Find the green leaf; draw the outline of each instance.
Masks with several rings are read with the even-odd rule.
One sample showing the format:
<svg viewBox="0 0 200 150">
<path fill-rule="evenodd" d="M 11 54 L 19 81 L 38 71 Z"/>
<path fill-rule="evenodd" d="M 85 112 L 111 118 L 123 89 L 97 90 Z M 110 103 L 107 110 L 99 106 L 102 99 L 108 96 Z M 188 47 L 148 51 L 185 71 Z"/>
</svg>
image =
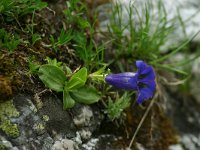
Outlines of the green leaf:
<svg viewBox="0 0 200 150">
<path fill-rule="evenodd" d="M 63 105 L 64 109 L 72 108 L 75 104 L 75 103 L 74 99 L 70 96 L 70 93 L 66 90 L 64 90 L 63 93 Z"/>
<path fill-rule="evenodd" d="M 29 61 L 29 65 L 28 63 L 30 71 L 29 72 L 33 74 L 38 72 L 38 70 L 40 66 L 40 65 L 32 63 L 33 62 Z"/>
<path fill-rule="evenodd" d="M 78 25 L 79 23 L 80 27 L 84 29 L 90 27 L 90 23 L 86 20 L 81 17 L 77 17 Z"/>
<path fill-rule="evenodd" d="M 72 76 L 69 81 L 66 85 L 67 89 L 70 90 L 74 90 L 79 88 L 83 86 L 83 84 L 84 86 L 87 79 L 87 69 L 84 67 L 81 69 Z"/>
<path fill-rule="evenodd" d="M 33 45 L 38 41 L 42 39 L 40 35 L 36 33 L 32 35 L 32 45 Z"/>
<path fill-rule="evenodd" d="M 62 68 L 62 62 L 58 62 L 56 58 L 52 59 L 48 57 L 47 56 L 46 60 L 49 65 L 51 65 L 59 67 L 61 70 Z"/>
<path fill-rule="evenodd" d="M 63 69 L 62 71 L 59 67 L 52 65 L 45 64 L 47 65 L 42 65 L 39 69 L 38 73 L 39 77 L 45 85 L 49 88 L 58 92 L 59 92 L 63 91 L 65 82 L 66 81 L 66 77 L 63 71 Z"/>
<path fill-rule="evenodd" d="M 68 32 L 64 31 L 64 29 L 62 29 L 59 38 L 58 36 L 58 40 L 57 45 L 59 46 L 67 43 L 71 40 L 73 36 L 72 35 L 72 30 L 70 30 L 66 31 Z"/>
<path fill-rule="evenodd" d="M 109 96 L 107 107 L 106 105 L 106 113 L 107 113 L 109 118 L 112 120 L 119 118 L 126 107 L 127 108 L 129 106 L 130 106 L 131 95 L 128 95 L 126 91 L 122 96 L 122 97 L 117 98 L 114 102 Z"/>
<path fill-rule="evenodd" d="M 164 56 L 153 61 L 151 62 L 155 64 L 159 64 L 159 62 L 161 62 L 169 58 L 174 55 L 178 52 L 180 51 L 188 44 L 200 33 L 200 31 L 196 32 L 198 33 L 195 33 L 191 39 L 189 39 L 182 44 L 177 48 L 171 52 L 166 55 L 164 55 Z"/>
<path fill-rule="evenodd" d="M 83 88 L 79 88 L 78 90 L 71 92 L 71 95 L 76 102 L 87 104 L 91 104 L 99 101 L 100 97 L 100 96 L 96 90 L 95 88 L 91 87 L 81 87 Z"/>
</svg>

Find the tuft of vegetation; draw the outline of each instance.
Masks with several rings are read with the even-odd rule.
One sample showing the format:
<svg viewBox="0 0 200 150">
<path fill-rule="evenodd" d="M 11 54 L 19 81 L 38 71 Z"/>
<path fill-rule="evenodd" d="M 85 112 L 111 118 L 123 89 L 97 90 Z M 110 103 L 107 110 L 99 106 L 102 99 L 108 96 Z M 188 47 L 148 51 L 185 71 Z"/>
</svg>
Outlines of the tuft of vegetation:
<svg viewBox="0 0 200 150">
<path fill-rule="evenodd" d="M 187 76 L 187 73 L 181 69 L 177 67 L 184 64 L 192 62 L 192 61 L 200 56 L 198 54 L 192 58 L 188 58 L 184 60 L 180 63 L 181 62 L 169 63 L 164 62 L 174 56 L 181 51 L 186 51 L 188 45 L 199 32 L 194 35 L 191 39 L 187 39 L 180 45 L 174 45 L 174 48 L 169 50 L 165 53 L 161 50 L 165 43 L 169 37 L 168 35 L 173 32 L 176 28 L 175 27 L 175 22 L 176 18 L 169 20 L 168 19 L 164 4 L 160 0 L 159 2 L 156 6 L 157 6 L 158 13 L 155 14 L 153 11 L 155 6 L 150 2 L 147 2 L 145 6 L 140 10 L 134 6 L 134 3 L 129 5 L 128 8 L 126 8 L 128 16 L 125 20 L 122 16 L 122 6 L 118 2 L 112 10 L 112 15 L 110 19 L 110 23 L 108 26 L 108 33 L 107 37 L 109 37 L 113 47 L 115 55 L 114 59 L 109 62 L 115 62 L 119 61 L 124 58 L 126 59 L 129 64 L 138 59 L 143 60 L 148 63 L 153 65 L 155 68 L 168 70 L 182 75 L 185 77 Z M 123 66 L 118 63 L 119 70 L 124 70 Z"/>
<path fill-rule="evenodd" d="M 105 111 L 108 116 L 111 120 L 119 119 L 121 117 L 124 110 L 125 109 L 130 106 L 131 100 L 131 95 L 126 92 L 120 97 L 115 99 L 115 101 L 111 100 L 111 98 L 109 97 L 107 106 L 106 107 L 106 111 Z"/>
<path fill-rule="evenodd" d="M 173 24 L 173 20 L 168 23 L 166 11 L 162 3 L 159 3 L 158 8 L 158 12 L 157 16 L 153 15 L 153 5 L 149 2 L 141 9 L 143 10 L 139 10 L 133 5 L 135 4 L 130 4 L 127 9 L 128 16 L 127 20 L 123 20 L 122 13 L 122 6 L 118 3 L 112 10 L 112 15 L 110 25 L 108 26 L 109 36 L 113 42 L 113 46 L 115 49 L 118 56 L 125 54 L 132 58 L 135 60 L 140 59 L 150 61 L 155 59 L 161 56 L 160 48 L 165 42 L 167 38 L 169 33 L 171 33 L 174 29 Z M 156 18 L 158 23 L 156 25 L 153 18 Z M 134 19 L 132 18 L 135 14 Z"/>
<path fill-rule="evenodd" d="M 57 52 L 59 47 L 63 45 L 68 43 L 72 38 L 72 30 L 71 29 L 66 32 L 66 31 L 63 30 L 65 29 L 62 29 L 58 38 L 57 39 L 56 41 L 55 39 L 51 34 L 50 39 L 50 40 L 52 44 L 52 48 Z"/>
<path fill-rule="evenodd" d="M 9 33 L 3 28 L 1 29 L 0 30 L 0 48 L 5 49 L 6 49 L 10 52 L 13 52 L 17 47 L 20 43 L 20 40 L 18 36 L 14 34 Z"/>
<path fill-rule="evenodd" d="M 47 7 L 47 3 L 40 0 L 14 0 L 16 1 L 10 0 L 1 0 L 0 3 L 0 13 L 3 15 L 5 15 L 6 21 L 11 21 L 15 19 L 23 16 L 27 14 L 31 13 L 36 10 L 40 10 L 46 7 Z"/>
<path fill-rule="evenodd" d="M 48 64 L 40 65 L 41 66 L 35 65 L 36 67 L 33 65 L 30 66 L 34 66 L 30 69 L 35 73 L 35 71 L 38 75 L 40 79 L 45 85 L 47 87 L 57 92 L 63 92 L 63 105 L 64 109 L 71 108 L 75 105 L 75 101 L 76 102 L 87 104 L 91 104 L 97 102 L 100 98 L 100 97 L 97 91 L 94 87 L 85 85 L 88 77 L 87 68 L 84 67 L 77 71 L 73 73 L 68 73 L 63 71 L 61 65 L 63 63 L 57 61 L 56 59 L 50 60 L 52 59 L 48 58 Z"/>
<path fill-rule="evenodd" d="M 104 64 L 104 46 L 95 42 L 94 38 L 95 34 L 95 27 L 97 18 L 95 13 L 92 17 L 93 17 L 92 21 L 89 17 L 88 10 L 85 4 L 81 2 L 79 1 L 81 0 L 75 0 L 73 1 L 67 2 L 68 9 L 66 9 L 63 11 L 65 15 L 66 20 L 70 29 L 73 27 L 75 30 L 72 31 L 72 35 L 73 47 L 76 51 L 76 55 L 83 61 L 85 66 L 90 70 L 97 69 L 103 65 Z"/>
</svg>

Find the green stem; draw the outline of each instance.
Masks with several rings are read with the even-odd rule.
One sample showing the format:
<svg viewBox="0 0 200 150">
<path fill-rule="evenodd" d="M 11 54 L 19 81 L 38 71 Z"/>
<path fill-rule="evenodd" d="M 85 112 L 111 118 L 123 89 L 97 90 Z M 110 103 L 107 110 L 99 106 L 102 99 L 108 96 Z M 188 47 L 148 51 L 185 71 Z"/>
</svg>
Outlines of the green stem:
<svg viewBox="0 0 200 150">
<path fill-rule="evenodd" d="M 99 74 L 101 75 L 97 74 L 91 73 L 93 74 L 90 74 L 87 76 L 93 80 L 104 81 L 105 81 L 105 76 L 108 74 Z"/>
</svg>

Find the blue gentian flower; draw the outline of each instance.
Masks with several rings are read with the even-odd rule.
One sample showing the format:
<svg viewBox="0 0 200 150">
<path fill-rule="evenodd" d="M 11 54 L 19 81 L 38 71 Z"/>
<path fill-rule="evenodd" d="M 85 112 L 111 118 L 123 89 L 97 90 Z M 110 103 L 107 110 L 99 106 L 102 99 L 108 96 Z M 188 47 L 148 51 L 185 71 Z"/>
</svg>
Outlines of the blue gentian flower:
<svg viewBox="0 0 200 150">
<path fill-rule="evenodd" d="M 136 73 L 131 72 L 127 72 L 115 74 L 110 74 L 105 77 L 105 81 L 109 84 L 117 88 L 127 90 L 134 90 L 138 92 L 137 95 L 137 103 L 141 104 L 143 102 L 153 97 L 156 88 L 155 77 L 155 73 L 152 67 L 148 65 L 144 62 L 142 60 L 138 60 L 137 62 L 136 60 L 136 65 L 137 69 L 138 69 Z"/>
</svg>

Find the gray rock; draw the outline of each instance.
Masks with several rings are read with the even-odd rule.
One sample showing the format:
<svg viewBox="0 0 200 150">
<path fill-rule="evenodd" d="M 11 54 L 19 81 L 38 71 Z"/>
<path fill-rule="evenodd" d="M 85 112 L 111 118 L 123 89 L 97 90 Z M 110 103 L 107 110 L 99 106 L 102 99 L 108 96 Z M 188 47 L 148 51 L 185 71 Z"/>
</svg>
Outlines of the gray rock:
<svg viewBox="0 0 200 150">
<path fill-rule="evenodd" d="M 38 110 L 33 101 L 34 99 L 32 95 L 23 94 L 19 94 L 14 97 L 13 102 L 16 108 L 19 112 L 19 116 L 11 118 L 11 123 L 16 124 L 19 130 L 19 135 L 17 138 L 13 138 L 5 136 L 0 136 L 0 141 L 6 148 L 11 149 L 16 149 L 25 150 L 30 149 L 47 150 L 51 149 L 55 140 L 59 137 L 67 136 L 74 137 L 76 130 L 71 117 L 67 111 L 63 110 L 61 101 L 55 97 L 51 96 L 42 96 L 40 99 L 43 105 Z M 71 143 L 65 140 L 61 140 L 61 144 L 63 145 L 63 148 L 67 149 L 67 143 Z"/>
<path fill-rule="evenodd" d="M 54 145 L 52 146 L 52 150 L 61 150 L 61 149 L 63 146 L 61 142 L 62 141 L 55 141 Z"/>
<path fill-rule="evenodd" d="M 50 148 L 52 146 L 53 142 L 52 138 L 50 136 L 46 131 L 45 127 L 45 123 L 42 119 L 41 121 L 39 114 L 35 112 L 37 112 L 36 108 L 30 99 L 31 99 L 31 97 L 26 95 L 21 94 L 17 94 L 19 95 L 15 96 L 13 101 L 14 101 L 16 107 L 20 113 L 20 115 L 19 117 L 12 120 L 13 122 L 17 124 L 20 130 L 20 135 L 19 137 L 15 139 L 11 139 L 11 143 L 13 143 L 20 149 L 39 149 L 46 150 Z"/>
<path fill-rule="evenodd" d="M 181 142 L 184 146 L 186 150 L 199 150 L 200 148 L 200 142 L 199 144 L 200 140 L 200 134 L 198 135 L 188 134 L 184 134 L 181 139 Z"/>
<path fill-rule="evenodd" d="M 173 144 L 175 145 L 171 145 L 169 148 L 169 150 L 184 150 L 182 146 L 180 145 L 182 144 Z"/>
<path fill-rule="evenodd" d="M 190 94 L 188 94 L 180 93 L 178 87 L 176 90 L 172 90 L 169 86 L 167 92 L 163 92 L 163 96 L 166 100 L 164 105 L 166 106 L 166 111 L 167 115 L 171 118 L 175 128 L 178 130 L 179 134 L 179 145 L 182 145 L 182 149 L 185 150 L 199 150 L 200 148 L 199 142 L 200 140 L 199 135 L 200 137 L 200 109 L 200 105 L 194 97 Z"/>
<path fill-rule="evenodd" d="M 76 129 L 73 122 L 72 118 L 69 113 L 70 112 L 63 109 L 62 101 L 59 99 L 53 96 L 43 96 L 42 101 L 43 105 L 38 112 L 43 119 L 45 115 L 46 117 L 44 118 L 48 118 L 46 122 L 46 128 L 47 132 L 55 136 L 59 135 L 60 133 L 61 137 L 67 136 L 66 137 L 70 138 L 75 136 Z"/>
</svg>

